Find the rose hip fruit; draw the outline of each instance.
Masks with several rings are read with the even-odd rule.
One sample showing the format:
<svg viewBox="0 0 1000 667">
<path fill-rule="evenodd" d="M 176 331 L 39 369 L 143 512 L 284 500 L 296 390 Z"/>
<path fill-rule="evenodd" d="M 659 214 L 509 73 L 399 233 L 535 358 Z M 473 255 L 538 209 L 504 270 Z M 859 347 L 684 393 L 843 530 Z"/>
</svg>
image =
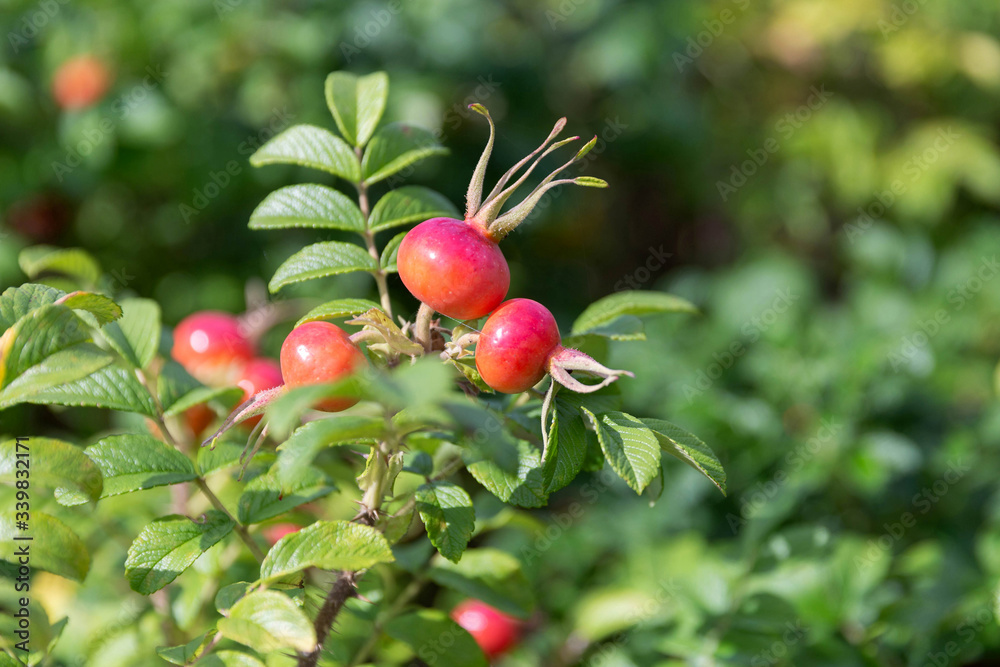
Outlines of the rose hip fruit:
<svg viewBox="0 0 1000 667">
<path fill-rule="evenodd" d="M 399 248 L 397 261 L 399 274 L 405 286 L 415 297 L 443 315 L 460 320 L 476 319 L 489 313 L 502 302 L 509 288 L 510 278 L 508 265 L 497 243 L 488 236 L 485 229 L 478 224 L 450 218 L 432 218 L 417 225 L 404 238 Z"/>
<path fill-rule="evenodd" d="M 502 654 L 511 648 L 518 641 L 520 633 L 520 624 L 518 620 L 480 601 L 469 599 L 456 606 L 451 614 L 452 619 L 473 637 L 488 658 L 493 658 Z"/>
<path fill-rule="evenodd" d="M 483 381 L 495 390 L 505 393 L 520 393 L 537 384 L 546 374 L 549 359 L 560 347 L 561 340 L 557 324 L 550 311 L 539 303 L 529 299 L 518 298 L 507 301 L 494 311 L 484 325 L 476 347 L 476 364 Z"/>
<path fill-rule="evenodd" d="M 227 313 L 208 311 L 191 314 L 175 327 L 172 355 L 187 371 L 204 384 L 222 386 L 235 382 L 237 371 L 254 356 L 253 346 L 241 332 L 237 318 Z"/>
<path fill-rule="evenodd" d="M 367 364 L 367 359 L 342 329 L 328 322 L 310 322 L 294 328 L 283 343 L 280 354 L 280 371 L 288 388 L 331 382 L 347 377 Z M 341 411 L 357 403 L 358 399 L 351 397 L 338 397 L 321 400 L 315 407 L 320 410 L 331 412 Z"/>
<path fill-rule="evenodd" d="M 274 525 L 268 526 L 262 529 L 261 533 L 270 545 L 272 546 L 285 536 L 298 532 L 302 527 L 291 523 L 280 523 Z"/>
<path fill-rule="evenodd" d="M 66 60 L 56 71 L 52 85 L 53 95 L 58 105 L 64 109 L 74 110 L 89 107 L 101 99 L 110 85 L 110 74 L 106 66 L 98 59 L 89 55 L 83 55 Z"/>
<path fill-rule="evenodd" d="M 236 384 L 244 391 L 240 403 L 244 402 L 257 393 L 261 391 L 274 388 L 284 384 L 279 364 L 271 359 L 259 358 L 250 361 L 244 367 Z M 261 419 L 260 415 L 249 418 L 242 423 L 251 429 L 258 424 Z"/>
</svg>

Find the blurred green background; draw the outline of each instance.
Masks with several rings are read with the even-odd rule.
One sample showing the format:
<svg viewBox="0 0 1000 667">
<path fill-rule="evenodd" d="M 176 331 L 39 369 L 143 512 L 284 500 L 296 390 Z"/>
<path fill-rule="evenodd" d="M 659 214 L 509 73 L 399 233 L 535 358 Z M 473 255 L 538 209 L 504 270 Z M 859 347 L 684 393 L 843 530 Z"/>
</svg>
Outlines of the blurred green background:
<svg viewBox="0 0 1000 667">
<path fill-rule="evenodd" d="M 322 81 L 332 69 L 390 72 L 389 120 L 408 120 L 438 131 L 453 154 L 421 165 L 407 181 L 434 186 L 459 206 L 488 129 L 464 107 L 473 100 L 488 106 L 499 125 L 493 177 L 544 139 L 556 117 L 569 116 L 568 132 L 600 139 L 585 168 L 612 183 L 609 190 L 562 189 L 502 246 L 513 270 L 511 294 L 544 301 L 565 327 L 594 299 L 622 288 L 667 290 L 695 301 L 702 315 L 652 320 L 647 343 L 613 343 L 610 365 L 639 371 L 622 389 L 633 411 L 671 419 L 698 434 L 717 451 L 730 477 L 727 499 L 687 468 L 668 465 L 665 497 L 651 510 L 622 484 L 585 476 L 530 519 L 504 520 L 484 540 L 523 558 L 543 606 L 535 630 L 505 665 L 1000 665 L 1000 639 L 994 606 L 1000 569 L 1000 421 L 993 370 L 1000 355 L 1000 147 L 1000 5 L 994 0 L 646 0 L 544 0 L 321 3 L 241 0 L 8 0 L 0 10 L 6 37 L 0 61 L 0 289 L 24 282 L 16 260 L 19 249 L 35 243 L 85 247 L 102 261 L 108 287 L 159 299 L 169 324 L 200 308 L 243 311 L 246 282 L 265 278 L 316 233 L 250 233 L 249 212 L 276 186 L 320 178 L 297 168 L 250 169 L 247 159 L 256 146 L 292 122 L 334 126 L 322 98 Z M 144 664 L 140 597 L 121 591 L 93 591 L 72 601 L 55 584 L 48 603 L 90 615 L 67 633 L 66 663 L 86 654 L 102 665 Z M 61 111 L 52 99 L 51 80 L 60 62 L 90 52 L 110 66 L 114 81 L 101 102 L 81 111 Z M 4 432 L 97 432 L 103 423 L 93 412 L 28 407 L 4 412 Z M 347 277 L 284 296 L 372 296 L 373 284 Z M 95 569 L 117 578 L 132 531 L 124 525 Z M 416 305 L 392 279 L 403 313 Z M 275 352 L 280 328 L 265 342 Z"/>
</svg>

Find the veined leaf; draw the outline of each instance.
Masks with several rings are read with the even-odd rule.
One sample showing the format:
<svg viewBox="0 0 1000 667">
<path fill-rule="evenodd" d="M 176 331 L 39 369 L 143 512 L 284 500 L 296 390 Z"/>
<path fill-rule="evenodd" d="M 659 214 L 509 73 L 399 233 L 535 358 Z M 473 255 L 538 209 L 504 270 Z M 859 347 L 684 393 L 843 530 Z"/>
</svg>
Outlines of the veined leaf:
<svg viewBox="0 0 1000 667">
<path fill-rule="evenodd" d="M 122 316 L 119 320 L 108 325 L 102 331 L 109 344 L 128 362 L 138 369 L 146 368 L 152 361 L 158 349 L 161 331 L 161 316 L 159 304 L 149 299 L 133 298 L 121 301 Z"/>
<path fill-rule="evenodd" d="M 36 402 L 32 397 L 51 388 L 79 380 L 113 362 L 114 356 L 90 343 L 82 343 L 51 355 L 40 363 L 23 373 L 0 392 L 0 409 L 16 404 Z M 50 401 L 37 401 L 43 403 Z"/>
<path fill-rule="evenodd" d="M 278 268 L 268 286 L 273 294 L 287 285 L 312 279 L 359 271 L 375 272 L 378 268 L 376 260 L 363 248 L 355 244 L 342 242 L 330 241 L 310 245 L 295 253 Z"/>
<path fill-rule="evenodd" d="M 294 431 L 289 439 L 278 446 L 278 458 L 274 468 L 275 475 L 283 488 L 289 488 L 310 469 L 316 456 L 321 449 L 340 444 L 356 443 L 360 440 L 367 440 L 377 438 L 385 431 L 385 421 L 380 418 L 357 415 L 339 415 L 308 422 Z"/>
<path fill-rule="evenodd" d="M 266 143 L 250 157 L 251 164 L 256 167 L 271 164 L 296 164 L 322 170 L 352 182 L 360 181 L 360 166 L 353 150 L 344 140 L 325 129 L 310 125 L 303 124 L 291 127 L 276 136 Z"/>
<path fill-rule="evenodd" d="M 97 407 L 136 413 L 151 417 L 156 415 L 156 408 L 151 396 L 132 371 L 116 365 L 107 365 L 84 377 L 58 385 L 49 385 L 39 390 L 32 389 L 30 393 L 20 399 L 21 402 L 75 406 Z M 15 389 L 13 385 L 6 389 Z"/>
<path fill-rule="evenodd" d="M 254 478 L 246 487 L 238 502 L 238 518 L 241 524 L 247 525 L 264 521 L 284 513 L 300 505 L 331 493 L 335 488 L 325 474 L 314 468 L 309 468 L 291 484 L 284 488 L 272 472 Z"/>
<path fill-rule="evenodd" d="M 620 317 L 629 315 L 636 316 L 655 313 L 682 312 L 697 313 L 697 307 L 682 298 L 665 293 L 648 291 L 621 291 L 603 298 L 592 304 L 577 318 L 573 325 L 571 335 L 586 334 L 609 324 Z"/>
<path fill-rule="evenodd" d="M 379 308 L 378 304 L 370 300 L 349 298 L 330 301 L 314 308 L 310 311 L 297 322 L 296 326 L 313 321 L 337 319 L 352 316 L 363 313 L 373 308 Z"/>
<path fill-rule="evenodd" d="M 311 567 L 327 570 L 355 571 L 369 568 L 377 564 L 392 562 L 394 558 L 390 547 L 382 533 L 371 527 L 347 521 L 319 521 L 299 531 L 285 536 L 272 547 L 261 566 L 261 580 L 265 582 L 279 579 Z"/>
<path fill-rule="evenodd" d="M 333 72 L 327 78 L 325 84 L 325 95 L 328 106 L 343 137 L 350 143 L 356 146 L 364 146 L 371 137 L 384 111 L 388 94 L 389 78 L 385 72 L 376 72 L 362 77 L 346 72 Z"/>
<path fill-rule="evenodd" d="M 508 469 L 492 459 L 478 456 L 470 450 L 466 450 L 465 459 L 467 468 L 475 479 L 501 500 L 522 507 L 543 507 L 549 498 L 545 488 L 542 465 L 539 451 L 526 442 L 518 440 L 517 447 L 518 460 L 515 469 Z"/>
<path fill-rule="evenodd" d="M 263 654 L 289 649 L 300 652 L 309 652 L 315 648 L 317 640 L 313 625 L 299 606 L 286 595 L 272 590 L 257 590 L 239 600 L 230 610 L 229 616 L 219 620 L 218 629 L 226 638 L 248 646 Z"/>
<path fill-rule="evenodd" d="M 650 418 L 645 418 L 641 420 L 658 437 L 663 450 L 686 463 L 700 472 L 712 481 L 725 496 L 726 493 L 726 474 L 719 460 L 709 447 L 694 435 L 667 421 Z"/>
<path fill-rule="evenodd" d="M 423 186 L 405 186 L 389 191 L 375 204 L 369 219 L 369 228 L 373 231 L 381 231 L 402 225 L 423 221 L 435 217 L 454 217 L 459 215 L 454 205 L 444 195 Z"/>
<path fill-rule="evenodd" d="M 440 481 L 422 485 L 417 489 L 415 497 L 417 510 L 422 518 L 430 541 L 444 557 L 453 562 L 458 562 L 465 551 L 475 526 L 475 513 L 471 499 L 468 494 L 462 487 L 447 481 Z"/>
<path fill-rule="evenodd" d="M 216 510 L 208 510 L 201 521 L 194 521 L 184 516 L 174 515 L 158 519 L 145 527 L 130 547 L 125 564 L 125 572 L 131 588 L 144 595 L 149 595 L 161 589 L 175 579 L 206 551 L 231 532 L 235 524 L 224 514 Z"/>
<path fill-rule="evenodd" d="M 401 123 L 394 123 L 382 127 L 371 140 L 365 152 L 362 162 L 361 169 L 365 184 L 370 185 L 382 180 L 402 170 L 418 161 L 434 155 L 442 155 L 448 152 L 438 141 L 433 133 L 425 129 Z"/>
<path fill-rule="evenodd" d="M 53 303 L 66 294 L 60 290 L 46 285 L 32 283 L 27 283 L 18 287 L 11 287 L 5 290 L 0 297 L 0 329 L 5 330 L 10 328 L 21 318 L 36 309 Z"/>
<path fill-rule="evenodd" d="M 655 434 L 638 419 L 625 413 L 617 412 L 606 412 L 596 416 L 586 408 L 582 408 L 594 428 L 605 456 L 614 470 L 637 493 L 641 493 L 660 472 L 660 446 Z"/>
<path fill-rule="evenodd" d="M 102 326 L 116 320 L 122 316 L 122 307 L 110 298 L 101 294 L 79 291 L 70 293 L 60 298 L 58 302 L 72 309 L 85 311 L 94 316 L 99 326 Z"/>
<path fill-rule="evenodd" d="M 361 233 L 365 231 L 364 219 L 356 204 L 344 194 L 327 186 L 315 184 L 301 184 L 281 188 L 268 195 L 257 207 L 250 216 L 249 227 L 253 229 L 316 228 L 339 229 Z"/>
<path fill-rule="evenodd" d="M 104 438 L 85 450 L 86 455 L 98 466 L 103 477 L 102 498 L 160 486 L 189 481 L 197 476 L 191 461 L 179 451 L 148 435 L 136 434 L 125 434 Z"/>
<path fill-rule="evenodd" d="M 56 304 L 49 304 L 36 309 L 23 317 L 0 337 L 0 388 L 8 386 L 20 375 L 40 363 L 53 354 L 90 339 L 90 335 L 86 323 L 67 306 Z"/>
</svg>

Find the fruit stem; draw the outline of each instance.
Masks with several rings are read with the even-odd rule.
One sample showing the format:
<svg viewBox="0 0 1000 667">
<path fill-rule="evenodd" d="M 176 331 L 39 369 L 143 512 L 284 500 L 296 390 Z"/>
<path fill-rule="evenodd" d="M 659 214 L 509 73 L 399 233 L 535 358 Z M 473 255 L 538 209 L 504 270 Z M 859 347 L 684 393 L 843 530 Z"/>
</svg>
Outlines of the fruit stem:
<svg viewBox="0 0 1000 667">
<path fill-rule="evenodd" d="M 381 306 L 390 319 L 393 319 L 390 295 L 388 289 L 386 274 L 381 265 L 381 257 L 375 242 L 375 233 L 369 229 L 370 206 L 367 187 L 364 180 L 360 180 L 355 184 L 358 195 L 358 204 L 364 223 L 365 229 L 363 236 L 369 253 L 374 260 L 377 267 L 372 273 L 375 279 L 379 293 Z M 355 151 L 359 161 L 363 158 L 361 147 L 357 147 Z"/>
<path fill-rule="evenodd" d="M 434 312 L 432 308 L 422 301 L 416 318 L 414 334 L 416 341 L 424 347 L 425 351 L 430 352 L 432 348 L 431 329 L 431 323 Z"/>
</svg>

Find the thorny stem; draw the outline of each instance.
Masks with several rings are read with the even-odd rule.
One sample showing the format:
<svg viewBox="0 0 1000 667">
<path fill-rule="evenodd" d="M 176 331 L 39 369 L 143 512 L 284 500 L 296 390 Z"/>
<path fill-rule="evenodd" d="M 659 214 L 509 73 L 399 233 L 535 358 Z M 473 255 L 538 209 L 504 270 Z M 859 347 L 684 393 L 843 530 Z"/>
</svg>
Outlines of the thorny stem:
<svg viewBox="0 0 1000 667">
<path fill-rule="evenodd" d="M 234 530 L 241 539 L 247 546 L 256 559 L 260 562 L 264 561 L 265 555 L 253 540 L 246 528 L 238 522 L 226 508 L 219 498 L 214 493 L 203 478 L 199 477 L 194 480 L 195 483 L 215 508 L 226 515 L 235 525 Z"/>
<path fill-rule="evenodd" d="M 393 318 L 390 298 L 385 271 L 381 268 L 381 259 L 375 241 L 375 234 L 367 227 L 370 214 L 367 186 L 362 179 L 356 185 L 358 196 L 358 203 L 365 225 L 364 237 L 368 251 L 374 260 L 378 268 L 371 272 L 376 282 L 380 297 L 381 306 L 391 320 Z M 360 162 L 362 158 L 362 151 L 360 147 L 354 150 Z"/>
</svg>

